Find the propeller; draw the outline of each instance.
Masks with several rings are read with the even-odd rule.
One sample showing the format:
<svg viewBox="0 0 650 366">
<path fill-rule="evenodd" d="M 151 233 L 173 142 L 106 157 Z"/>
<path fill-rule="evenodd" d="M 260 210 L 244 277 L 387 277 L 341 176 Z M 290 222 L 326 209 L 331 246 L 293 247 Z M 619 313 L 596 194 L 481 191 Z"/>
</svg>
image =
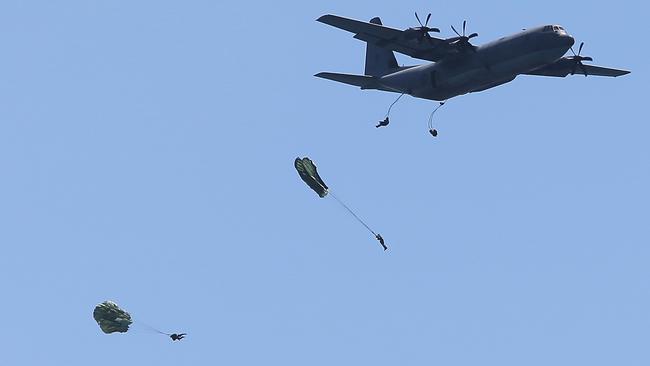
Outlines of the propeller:
<svg viewBox="0 0 650 366">
<path fill-rule="evenodd" d="M 421 21 L 416 11 L 415 16 L 417 20 L 420 25 L 419 27 L 413 27 L 407 30 L 417 34 L 415 35 L 420 43 L 426 38 L 430 43 L 430 37 L 429 33 L 434 32 L 439 33 L 440 31 L 438 28 L 428 27 L 428 23 L 431 17 L 431 13 L 428 14 L 424 24 Z"/>
<path fill-rule="evenodd" d="M 478 36 L 478 33 L 473 33 L 466 37 L 466 25 L 467 21 L 464 19 L 462 29 L 462 35 L 455 29 L 453 25 L 451 25 L 452 30 L 456 33 L 458 37 L 454 37 L 447 40 L 450 45 L 454 45 L 462 49 L 469 49 L 475 52 L 475 47 L 468 41 L 471 39 Z"/>
<path fill-rule="evenodd" d="M 571 48 L 570 48 L 574 56 L 570 56 L 566 58 L 574 62 L 574 64 L 571 71 L 571 75 L 574 75 L 578 66 L 581 70 L 585 76 L 587 78 L 588 74 L 584 65 L 581 61 L 593 61 L 592 57 L 586 56 L 581 56 L 581 51 L 584 45 L 584 42 L 581 42 L 578 53 L 576 54 L 571 46 Z"/>
</svg>

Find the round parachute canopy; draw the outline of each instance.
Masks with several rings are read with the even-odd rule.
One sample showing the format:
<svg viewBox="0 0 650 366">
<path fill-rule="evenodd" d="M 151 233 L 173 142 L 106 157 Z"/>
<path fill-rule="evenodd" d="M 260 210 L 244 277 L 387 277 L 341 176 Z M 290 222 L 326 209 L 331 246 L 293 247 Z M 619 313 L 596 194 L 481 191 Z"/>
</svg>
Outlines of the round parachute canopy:
<svg viewBox="0 0 650 366">
<path fill-rule="evenodd" d="M 301 179 L 313 190 L 322 198 L 328 194 L 328 187 L 321 178 L 318 173 L 315 165 L 312 160 L 307 157 L 303 158 L 296 158 L 294 162 L 294 166 L 298 173 Z"/>
<path fill-rule="evenodd" d="M 111 301 L 106 301 L 99 304 L 95 307 L 93 314 L 94 319 L 95 319 L 103 332 L 108 334 L 116 332 L 124 333 L 128 331 L 129 327 L 132 323 L 132 319 L 129 313 L 119 307 L 118 305 Z"/>
</svg>

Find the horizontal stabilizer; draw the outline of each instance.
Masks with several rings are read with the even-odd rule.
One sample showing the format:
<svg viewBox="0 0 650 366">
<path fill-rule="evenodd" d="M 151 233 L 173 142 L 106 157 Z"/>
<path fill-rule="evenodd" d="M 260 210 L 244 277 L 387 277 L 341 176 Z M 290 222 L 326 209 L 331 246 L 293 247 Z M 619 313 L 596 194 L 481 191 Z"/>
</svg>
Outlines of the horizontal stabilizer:
<svg viewBox="0 0 650 366">
<path fill-rule="evenodd" d="M 318 77 L 360 87 L 362 89 L 373 89 L 389 91 L 393 91 L 394 90 L 387 89 L 379 85 L 376 78 L 372 76 L 364 75 L 359 75 L 336 73 L 326 72 L 322 72 L 315 75 L 317 77 Z"/>
</svg>

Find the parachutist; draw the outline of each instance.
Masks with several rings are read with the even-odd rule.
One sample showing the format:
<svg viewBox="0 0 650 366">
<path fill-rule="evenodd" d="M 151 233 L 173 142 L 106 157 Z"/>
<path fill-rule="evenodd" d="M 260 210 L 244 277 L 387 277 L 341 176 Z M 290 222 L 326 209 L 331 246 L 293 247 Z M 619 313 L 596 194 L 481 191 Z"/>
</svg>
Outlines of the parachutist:
<svg viewBox="0 0 650 366">
<path fill-rule="evenodd" d="M 437 130 L 435 129 L 430 129 L 429 132 L 433 137 L 436 137 L 438 134 Z"/>
<path fill-rule="evenodd" d="M 380 243 L 384 249 L 385 252 L 388 248 L 385 244 L 383 237 L 379 234 L 376 234 L 376 238 Z"/>
<path fill-rule="evenodd" d="M 378 125 L 374 126 L 377 128 L 387 126 L 389 123 L 389 117 L 386 117 L 383 121 L 379 121 Z"/>
<path fill-rule="evenodd" d="M 385 251 L 387 248 L 382 237 L 374 232 L 360 217 L 341 200 L 329 190 L 326 184 L 321 178 L 313 161 L 306 157 L 303 158 L 297 157 L 294 162 L 294 166 L 300 177 L 311 189 L 317 193 L 320 198 L 323 198 L 329 195 L 334 199 L 354 217 L 360 223 L 379 240 Z"/>
<path fill-rule="evenodd" d="M 174 333 L 175 334 L 171 334 L 170 337 L 173 341 L 181 340 L 182 339 L 187 335 L 186 333 L 182 333 L 178 334 Z"/>
</svg>

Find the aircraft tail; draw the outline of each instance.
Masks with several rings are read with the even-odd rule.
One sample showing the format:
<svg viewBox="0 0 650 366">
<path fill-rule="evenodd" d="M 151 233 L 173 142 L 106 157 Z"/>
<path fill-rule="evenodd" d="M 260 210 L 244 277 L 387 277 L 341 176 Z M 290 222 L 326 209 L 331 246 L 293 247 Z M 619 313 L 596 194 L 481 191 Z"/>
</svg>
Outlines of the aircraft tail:
<svg viewBox="0 0 650 366">
<path fill-rule="evenodd" d="M 367 43 L 365 66 L 365 75 L 380 77 L 395 71 L 399 67 L 393 52 L 371 43 Z M 376 17 L 370 20 L 370 23 L 380 25 L 382 24 L 379 17 Z"/>
</svg>

